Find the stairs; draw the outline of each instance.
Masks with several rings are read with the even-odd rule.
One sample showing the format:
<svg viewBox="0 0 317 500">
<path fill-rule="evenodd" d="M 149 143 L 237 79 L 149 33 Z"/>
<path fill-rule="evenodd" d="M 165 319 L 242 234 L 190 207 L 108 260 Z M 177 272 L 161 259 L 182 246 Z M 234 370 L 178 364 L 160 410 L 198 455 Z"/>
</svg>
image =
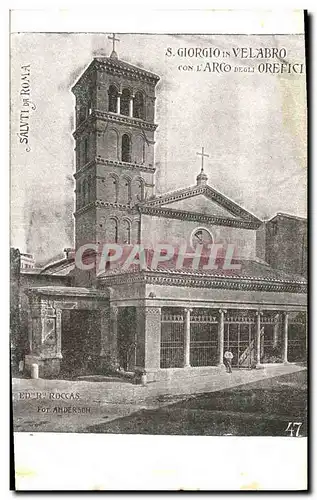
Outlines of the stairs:
<svg viewBox="0 0 317 500">
<path fill-rule="evenodd" d="M 255 339 L 253 339 L 246 349 L 243 352 L 239 358 L 238 367 L 241 367 L 250 368 L 254 365 L 255 357 Z M 264 331 L 261 331 L 260 341 L 261 349 L 261 359 L 264 353 Z"/>
<path fill-rule="evenodd" d="M 240 367 L 252 368 L 252 365 L 254 357 L 255 343 L 254 339 L 253 339 L 246 349 L 243 352 L 239 358 L 238 365 Z"/>
</svg>

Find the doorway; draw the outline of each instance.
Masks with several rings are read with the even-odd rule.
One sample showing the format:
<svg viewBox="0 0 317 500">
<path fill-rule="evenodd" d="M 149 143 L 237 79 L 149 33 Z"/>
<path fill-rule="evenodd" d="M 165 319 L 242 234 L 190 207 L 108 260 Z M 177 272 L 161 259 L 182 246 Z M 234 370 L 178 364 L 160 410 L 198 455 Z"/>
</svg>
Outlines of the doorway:
<svg viewBox="0 0 317 500">
<path fill-rule="evenodd" d="M 99 311 L 81 310 L 62 310 L 62 353 L 61 374 L 64 376 L 74 377 L 81 375 L 96 374 L 97 367 L 99 366 L 99 361 L 101 344 L 100 337 L 100 315 Z"/>
</svg>

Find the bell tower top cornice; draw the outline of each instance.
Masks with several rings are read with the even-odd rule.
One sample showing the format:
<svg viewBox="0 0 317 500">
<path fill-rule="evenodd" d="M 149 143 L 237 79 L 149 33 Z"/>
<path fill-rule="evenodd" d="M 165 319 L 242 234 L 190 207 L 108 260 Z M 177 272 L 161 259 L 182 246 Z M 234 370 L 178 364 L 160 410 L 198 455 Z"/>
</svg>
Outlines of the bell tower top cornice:
<svg viewBox="0 0 317 500">
<path fill-rule="evenodd" d="M 83 87 L 87 87 L 88 82 L 96 70 L 105 72 L 112 75 L 123 76 L 131 80 L 143 81 L 155 87 L 160 79 L 159 76 L 142 68 L 135 66 L 113 57 L 107 57 L 97 56 L 93 60 L 71 89 L 74 94 L 80 93 Z"/>
</svg>

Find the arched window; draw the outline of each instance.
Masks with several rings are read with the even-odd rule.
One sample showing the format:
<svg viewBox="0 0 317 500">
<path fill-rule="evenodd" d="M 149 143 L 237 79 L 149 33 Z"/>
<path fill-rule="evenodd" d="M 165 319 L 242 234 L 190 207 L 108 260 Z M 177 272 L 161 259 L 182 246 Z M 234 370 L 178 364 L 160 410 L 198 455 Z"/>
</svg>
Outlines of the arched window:
<svg viewBox="0 0 317 500">
<path fill-rule="evenodd" d="M 123 177 L 121 181 L 120 190 L 120 199 L 121 203 L 126 204 L 130 202 L 131 198 L 131 181 L 129 178 L 125 177 Z"/>
<path fill-rule="evenodd" d="M 117 243 L 118 241 L 118 223 L 116 219 L 114 218 L 110 218 L 108 221 L 107 225 L 107 229 L 106 234 L 107 243 Z"/>
<path fill-rule="evenodd" d="M 130 93 L 129 89 L 123 89 L 120 102 L 120 114 L 122 115 L 129 116 L 130 97 Z"/>
<path fill-rule="evenodd" d="M 131 162 L 131 141 L 129 135 L 125 134 L 122 137 L 121 160 L 122 159 L 123 162 Z"/>
<path fill-rule="evenodd" d="M 118 178 L 116 175 L 112 174 L 109 178 L 109 202 L 116 203 L 118 200 L 119 183 Z"/>
<path fill-rule="evenodd" d="M 132 161 L 137 163 L 139 164 L 143 164 L 145 160 L 145 142 L 144 137 L 138 134 L 138 135 L 134 136 L 133 147 L 132 157 Z"/>
<path fill-rule="evenodd" d="M 144 97 L 142 93 L 141 92 L 137 92 L 135 95 L 133 106 L 133 116 L 144 120 L 145 118 L 145 112 Z"/>
<path fill-rule="evenodd" d="M 121 224 L 122 243 L 125 244 L 130 244 L 131 242 L 131 225 L 130 221 L 126 220 L 123 220 Z"/>
<path fill-rule="evenodd" d="M 108 93 L 108 111 L 111 112 L 116 113 L 117 111 L 117 99 L 118 93 L 117 89 L 114 85 L 110 85 Z"/>
<path fill-rule="evenodd" d="M 143 201 L 144 199 L 144 181 L 140 178 L 139 178 L 135 180 L 135 195 L 136 201 Z"/>
</svg>

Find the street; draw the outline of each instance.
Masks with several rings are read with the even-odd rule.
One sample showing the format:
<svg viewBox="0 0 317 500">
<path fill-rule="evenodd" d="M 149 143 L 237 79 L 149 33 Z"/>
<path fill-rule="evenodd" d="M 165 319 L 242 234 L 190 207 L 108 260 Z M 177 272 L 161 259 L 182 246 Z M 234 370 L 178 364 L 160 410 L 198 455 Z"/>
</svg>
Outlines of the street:
<svg viewBox="0 0 317 500">
<path fill-rule="evenodd" d="M 306 405 L 307 395 L 307 373 L 305 369 L 295 372 L 266 378 L 254 371 L 254 376 L 263 377 L 253 382 L 241 384 L 211 392 L 201 392 L 197 394 L 159 394 L 149 387 L 138 386 L 113 379 L 108 382 L 58 381 L 16 379 L 13 405 L 14 411 L 15 431 L 24 431 L 33 432 L 40 431 L 144 434 L 234 436 L 274 436 L 307 435 Z M 36 391 L 16 389 L 31 386 L 36 386 Z M 292 427 L 293 423 L 300 423 L 298 430 Z M 231 381 L 231 375 L 227 375 L 225 381 Z M 241 372 L 233 373 L 233 377 L 240 376 Z M 54 390 L 48 389 L 54 384 Z"/>
<path fill-rule="evenodd" d="M 301 423 L 298 436 L 307 436 L 306 401 L 306 391 L 307 371 L 294 373 L 256 382 L 221 391 L 199 395 L 159 409 L 151 410 L 142 410 L 131 415 L 108 423 L 87 427 L 86 432 L 126 433 L 135 434 L 203 435 L 216 436 L 230 435 L 237 436 L 290 436 L 290 431 L 286 431 L 289 423 Z"/>
</svg>

